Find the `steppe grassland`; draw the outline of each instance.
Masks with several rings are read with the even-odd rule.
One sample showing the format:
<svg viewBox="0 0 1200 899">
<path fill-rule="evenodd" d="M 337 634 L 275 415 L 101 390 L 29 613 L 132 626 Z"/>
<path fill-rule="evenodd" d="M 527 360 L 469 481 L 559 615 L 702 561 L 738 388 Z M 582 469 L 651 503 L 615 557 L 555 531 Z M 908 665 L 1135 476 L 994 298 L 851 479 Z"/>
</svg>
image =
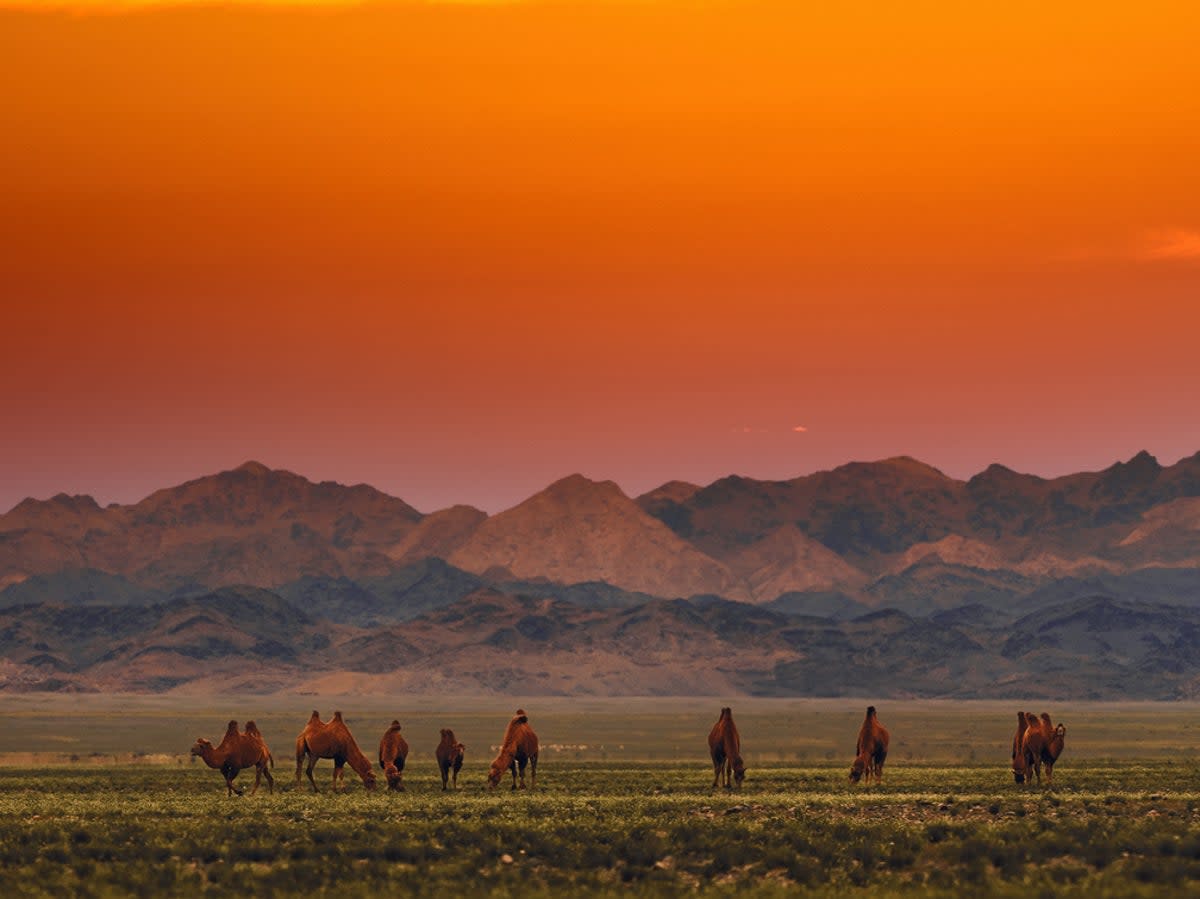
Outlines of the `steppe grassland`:
<svg viewBox="0 0 1200 899">
<path fill-rule="evenodd" d="M 1017 788 L 1006 768 L 1012 704 L 879 703 L 881 719 L 910 745 L 890 757 L 883 788 L 850 788 L 845 779 L 863 701 L 733 702 L 750 764 L 745 790 L 714 793 L 702 743 L 721 701 L 524 701 L 546 744 L 537 792 L 485 791 L 483 775 L 509 709 L 495 700 L 481 701 L 446 722 L 467 735 L 479 728 L 456 794 L 443 794 L 431 759 L 441 707 L 372 700 L 255 697 L 237 702 L 91 698 L 22 697 L 4 699 L 3 753 L 23 753 L 99 744 L 126 762 L 76 752 L 76 764 L 0 767 L 0 887 L 6 895 L 364 895 L 565 894 L 671 895 L 688 892 L 782 894 L 801 886 L 818 895 L 1186 895 L 1200 886 L 1200 770 L 1193 754 L 1195 706 L 1045 707 L 1068 722 L 1068 743 L 1051 790 Z M 328 792 L 329 762 L 318 766 L 319 795 L 292 786 L 291 739 L 313 706 L 330 713 L 333 701 L 344 710 L 369 756 L 390 717 L 402 718 L 412 744 L 405 794 L 367 793 L 350 773 L 346 795 Z M 216 737 L 232 716 L 258 719 L 278 759 L 276 793 L 227 799 L 218 773 L 186 760 L 179 748 L 201 733 Z"/>
</svg>

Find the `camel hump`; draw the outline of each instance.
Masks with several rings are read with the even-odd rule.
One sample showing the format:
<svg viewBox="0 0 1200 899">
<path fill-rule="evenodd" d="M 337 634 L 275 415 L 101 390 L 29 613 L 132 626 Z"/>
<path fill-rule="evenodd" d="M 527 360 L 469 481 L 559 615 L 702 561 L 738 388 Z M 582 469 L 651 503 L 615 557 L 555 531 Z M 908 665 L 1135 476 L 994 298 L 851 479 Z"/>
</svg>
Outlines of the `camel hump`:
<svg viewBox="0 0 1200 899">
<path fill-rule="evenodd" d="M 390 727 L 397 730 L 401 729 L 400 721 L 394 719 L 391 723 Z"/>
<path fill-rule="evenodd" d="M 319 714 L 318 710 L 313 710 L 310 717 L 310 720 L 319 720 Z"/>
<path fill-rule="evenodd" d="M 342 721 L 342 712 L 339 710 L 335 711 L 333 716 L 333 720 L 338 721 Z"/>
<path fill-rule="evenodd" d="M 1017 714 L 1018 723 L 1025 723 L 1026 721 L 1025 713 L 1018 711 Z"/>
<path fill-rule="evenodd" d="M 245 727 L 245 733 L 259 733 L 259 731 L 255 721 L 251 720 L 246 722 Z"/>
<path fill-rule="evenodd" d="M 236 731 L 239 723 L 235 720 L 230 720 L 227 725 L 227 730 L 232 731 Z"/>
<path fill-rule="evenodd" d="M 516 717 L 515 721 L 520 724 L 524 724 L 528 723 L 528 717 L 523 713 Z"/>
<path fill-rule="evenodd" d="M 867 707 L 866 714 L 867 718 L 872 717 L 877 714 L 876 709 L 873 705 Z"/>
<path fill-rule="evenodd" d="M 449 729 L 444 728 L 440 730 L 440 734 L 442 738 L 447 739 L 451 738 L 453 735 Z"/>
</svg>

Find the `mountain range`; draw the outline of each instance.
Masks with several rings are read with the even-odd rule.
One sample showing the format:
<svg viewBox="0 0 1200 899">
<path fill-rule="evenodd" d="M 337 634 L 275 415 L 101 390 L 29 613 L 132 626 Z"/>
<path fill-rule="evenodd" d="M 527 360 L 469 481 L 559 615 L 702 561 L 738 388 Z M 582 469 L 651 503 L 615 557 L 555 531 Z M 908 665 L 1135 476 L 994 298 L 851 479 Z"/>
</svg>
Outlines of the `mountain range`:
<svg viewBox="0 0 1200 899">
<path fill-rule="evenodd" d="M 369 486 L 319 482 L 254 463 L 157 491 L 136 504 L 101 506 L 88 495 L 23 500 L 0 520 L 0 689 L 125 690 L 310 689 L 312 683 L 373 691 L 446 689 L 569 694 L 751 693 L 761 695 L 1022 696 L 1093 698 L 1176 698 L 1200 696 L 1200 453 L 1165 468 L 1145 452 L 1102 471 L 1044 479 L 995 465 L 964 482 L 908 457 L 852 464 L 783 482 L 730 477 L 703 486 L 674 481 L 635 498 L 613 485 L 573 474 L 496 516 L 464 505 L 426 514 Z"/>
</svg>

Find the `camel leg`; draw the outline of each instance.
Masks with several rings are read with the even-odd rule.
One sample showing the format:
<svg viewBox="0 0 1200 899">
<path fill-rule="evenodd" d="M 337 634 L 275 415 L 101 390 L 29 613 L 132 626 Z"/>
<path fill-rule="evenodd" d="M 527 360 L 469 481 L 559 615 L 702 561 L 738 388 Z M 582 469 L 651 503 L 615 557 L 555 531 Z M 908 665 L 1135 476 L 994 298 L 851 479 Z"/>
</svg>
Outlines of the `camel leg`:
<svg viewBox="0 0 1200 899">
<path fill-rule="evenodd" d="M 261 763 L 260 771 L 261 775 L 265 777 L 268 785 L 268 792 L 273 795 L 273 786 L 274 780 L 266 762 L 263 763 Z M 258 783 L 257 778 L 255 788 L 257 790 Z"/>
<path fill-rule="evenodd" d="M 1046 780 L 1047 786 L 1052 785 L 1052 772 L 1054 763 L 1050 761 L 1045 761 Z"/>
<path fill-rule="evenodd" d="M 235 786 L 233 781 L 239 769 L 222 768 L 222 772 L 226 780 L 229 796 L 236 794 L 239 796 L 243 795 L 243 791 Z"/>
<path fill-rule="evenodd" d="M 530 765 L 530 790 L 535 789 L 536 785 L 536 778 L 537 756 L 535 755 L 530 757 L 529 763 Z"/>
<path fill-rule="evenodd" d="M 308 764 L 306 770 L 306 774 L 314 793 L 320 792 L 313 776 L 313 771 L 318 760 L 315 755 L 310 755 Z"/>
<path fill-rule="evenodd" d="M 339 788 L 339 782 L 344 789 L 344 771 L 345 759 L 335 760 L 335 765 L 333 775 L 333 789 L 335 793 Z"/>
<path fill-rule="evenodd" d="M 448 784 L 450 764 L 448 760 L 445 762 L 440 762 L 439 764 L 443 786 L 443 791 L 448 790 Z"/>
<path fill-rule="evenodd" d="M 255 794 L 260 784 L 262 776 L 262 767 L 260 764 L 256 764 L 255 769 L 255 781 L 250 793 L 251 797 Z"/>
<path fill-rule="evenodd" d="M 509 768 L 512 779 L 512 786 L 511 788 L 514 792 L 517 788 L 517 764 L 515 759 L 510 763 Z"/>
</svg>

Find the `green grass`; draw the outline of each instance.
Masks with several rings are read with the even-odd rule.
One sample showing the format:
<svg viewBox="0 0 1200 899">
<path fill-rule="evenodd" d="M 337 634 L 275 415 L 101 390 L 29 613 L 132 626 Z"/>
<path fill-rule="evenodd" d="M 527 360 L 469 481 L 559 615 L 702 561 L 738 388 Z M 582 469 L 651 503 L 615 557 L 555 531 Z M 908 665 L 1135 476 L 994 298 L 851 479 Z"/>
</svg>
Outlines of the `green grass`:
<svg viewBox="0 0 1200 899">
<path fill-rule="evenodd" d="M 1200 767 L 1195 705 L 879 702 L 881 720 L 893 730 L 892 748 L 882 788 L 850 787 L 846 778 L 864 702 L 857 700 L 733 700 L 749 770 L 742 792 L 712 791 L 704 741 L 722 700 L 522 700 L 543 742 L 538 791 L 484 790 L 486 767 L 516 701 L 363 697 L 77 697 L 0 696 L 0 896 L 211 896 L 512 895 L 790 895 L 801 889 L 814 896 L 1183 896 L 1200 892 Z M 329 793 L 330 762 L 319 763 L 317 795 L 293 785 L 292 741 L 314 706 L 327 715 L 341 707 L 369 757 L 389 720 L 399 717 L 411 746 L 405 794 L 367 793 L 351 772 L 346 794 Z M 256 718 L 278 760 L 276 793 L 227 799 L 221 776 L 186 755 L 196 735 L 218 739 L 228 718 Z M 1051 789 L 1018 788 L 1007 770 L 1011 722 L 1018 704 L 1068 722 L 1067 744 Z M 439 726 L 453 726 L 469 748 L 458 794 L 443 794 L 432 757 Z"/>
<path fill-rule="evenodd" d="M 968 895 L 1141 896 L 1184 895 L 1200 887 L 1200 771 L 1190 764 L 1062 764 L 1054 790 L 1021 790 L 994 767 L 895 766 L 882 788 L 850 788 L 843 767 L 766 765 L 752 771 L 742 792 L 712 791 L 704 764 L 559 762 L 544 767 L 537 792 L 484 791 L 482 762 L 465 769 L 459 794 L 442 794 L 434 770 L 412 770 L 406 794 L 368 793 L 355 781 L 344 795 L 293 788 L 289 770 L 280 768 L 276 793 L 227 799 L 219 774 L 201 766 L 57 767 L 36 772 L 0 768 L 0 887 L 6 896 L 228 895 L 283 896 L 416 895 L 674 895 L 688 892 L 782 894 L 802 886 L 817 895 Z"/>
</svg>

